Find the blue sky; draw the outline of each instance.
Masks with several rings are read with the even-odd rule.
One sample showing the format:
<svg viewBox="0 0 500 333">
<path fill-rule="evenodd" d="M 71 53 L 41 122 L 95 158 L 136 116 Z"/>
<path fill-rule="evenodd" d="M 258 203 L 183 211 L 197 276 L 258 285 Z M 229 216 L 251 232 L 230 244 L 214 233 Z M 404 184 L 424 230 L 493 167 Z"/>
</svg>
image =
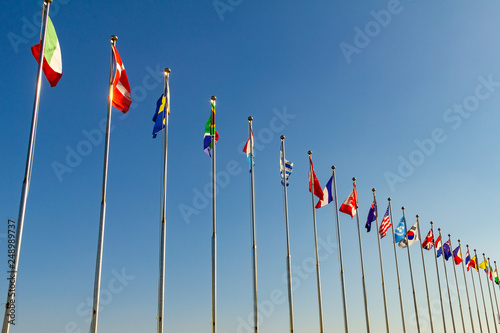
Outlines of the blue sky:
<svg viewBox="0 0 500 333">
<path fill-rule="evenodd" d="M 127 1 L 83 2 L 55 0 L 50 13 L 62 48 L 63 78 L 54 89 L 43 79 L 33 175 L 28 201 L 17 288 L 16 323 L 11 332 L 88 332 L 98 230 L 103 156 L 100 122 L 105 119 L 111 35 L 119 36 L 117 46 L 128 74 L 134 104 L 126 117 L 114 109 L 111 138 L 99 332 L 155 331 L 157 299 L 159 232 L 161 200 L 161 141 L 151 139 L 155 103 L 162 91 L 162 69 L 170 67 L 171 108 L 169 140 L 165 331 L 200 332 L 211 330 L 210 211 L 202 193 L 210 180 L 210 160 L 202 151 L 203 128 L 210 113 L 210 96 L 217 95 L 217 168 L 219 172 L 218 206 L 218 324 L 220 333 L 245 332 L 252 309 L 251 247 L 248 163 L 241 149 L 247 137 L 247 116 L 253 116 L 256 142 L 255 173 L 259 287 L 262 333 L 288 330 L 285 275 L 285 233 L 279 172 L 279 136 L 286 135 L 287 158 L 295 164 L 288 191 L 292 263 L 295 267 L 294 303 L 296 332 L 319 331 L 315 273 L 310 268 L 314 247 L 310 194 L 307 190 L 308 150 L 312 150 L 316 173 L 323 187 L 336 165 L 339 202 L 345 200 L 352 188 L 351 178 L 356 176 L 362 228 L 372 200 L 372 188 L 376 188 L 380 218 L 386 210 L 388 197 L 392 197 L 394 222 L 401 218 L 400 206 L 405 206 L 409 226 L 419 213 L 422 233 L 428 233 L 430 220 L 452 237 L 453 248 L 458 239 L 497 261 L 497 198 L 500 136 L 498 132 L 500 97 L 499 45 L 496 41 L 499 4 L 487 1 L 446 1 L 438 3 L 405 0 L 332 2 L 268 1 Z M 0 49 L 2 57 L 1 150 L 5 156 L 1 168 L 1 219 L 17 219 L 29 134 L 37 66 L 29 48 L 38 42 L 42 1 L 20 1 L 3 4 Z M 325 331 L 332 332 L 343 323 L 333 205 L 317 210 L 325 325 Z M 356 222 L 343 214 L 340 219 L 351 332 L 365 331 Z M 362 234 L 372 332 L 384 331 L 384 323 L 376 233 Z M 391 330 L 401 330 L 393 250 L 389 237 L 381 240 Z M 408 332 L 416 332 L 406 250 L 397 250 Z M 420 250 L 410 247 L 422 328 L 428 320 Z M 424 252 L 435 327 L 442 327 L 433 254 Z M 457 268 L 466 325 L 470 325 L 461 268 Z M 0 268 L 7 274 L 6 223 L 0 237 L 4 255 Z M 451 262 L 447 263 L 451 289 L 456 291 Z M 456 297 L 453 304 L 456 323 L 461 327 Z M 6 297 L 7 280 L 0 287 L 0 297 Z M 446 323 L 451 327 L 449 307 L 445 304 Z M 67 172 L 55 171 L 55 165 L 65 165 Z M 443 292 L 447 295 L 440 262 Z M 192 214 L 182 213 L 189 206 Z"/>
</svg>

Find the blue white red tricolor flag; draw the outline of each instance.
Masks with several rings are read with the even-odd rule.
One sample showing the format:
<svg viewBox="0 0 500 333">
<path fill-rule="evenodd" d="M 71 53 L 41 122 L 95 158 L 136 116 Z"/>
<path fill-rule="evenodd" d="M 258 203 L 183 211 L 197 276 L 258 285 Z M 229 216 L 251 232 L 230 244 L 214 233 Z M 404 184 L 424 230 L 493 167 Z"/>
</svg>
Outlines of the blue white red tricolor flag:
<svg viewBox="0 0 500 333">
<path fill-rule="evenodd" d="M 332 176 L 327 183 L 326 186 L 323 191 L 323 199 L 319 200 L 315 208 L 320 208 L 325 206 L 334 200 L 333 193 L 333 176 Z"/>
<path fill-rule="evenodd" d="M 434 244 L 435 246 L 436 251 L 437 249 L 437 257 L 440 257 L 442 254 L 442 248 L 441 235 L 439 235 Z"/>
</svg>

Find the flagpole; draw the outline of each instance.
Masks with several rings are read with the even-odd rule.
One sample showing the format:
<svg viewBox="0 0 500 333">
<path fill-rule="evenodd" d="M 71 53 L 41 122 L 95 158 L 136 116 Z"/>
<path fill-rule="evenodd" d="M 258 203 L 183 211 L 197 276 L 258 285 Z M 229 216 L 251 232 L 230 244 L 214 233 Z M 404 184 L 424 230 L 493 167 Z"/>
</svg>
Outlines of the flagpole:
<svg viewBox="0 0 500 333">
<path fill-rule="evenodd" d="M 409 242 L 407 234 L 405 237 L 407 244 L 406 244 L 409 263 L 410 275 L 411 279 L 412 289 L 414 304 L 414 308 L 416 317 L 417 331 L 420 332 L 419 318 L 418 313 L 418 309 L 415 290 L 412 270 L 411 259 L 409 248 Z M 405 215 L 404 212 L 405 208 L 404 206 L 402 207 L 404 222 L 406 233 L 408 232 Z"/>
<path fill-rule="evenodd" d="M 5 307 L 5 311 L 2 329 L 2 333 L 8 333 L 10 329 L 10 325 L 14 323 L 14 319 L 10 320 L 10 308 L 15 306 L 15 294 L 17 281 L 17 277 L 20 255 L 20 251 L 27 203 L 27 199 L 30 185 L 33 160 L 39 109 L 39 101 L 41 89 L 42 71 L 43 69 L 46 31 L 50 5 L 53 0 L 45 0 L 43 6 L 43 20 L 40 47 L 39 65 L 38 67 L 35 94 L 31 126 L 29 144 L 27 154 L 26 165 L 19 210 L 16 234 L 15 251 L 15 257 L 12 270 L 10 270 L 9 285 Z"/>
<path fill-rule="evenodd" d="M 165 81 L 165 90 L 169 93 L 164 97 L 167 99 L 165 108 L 163 113 L 165 129 L 164 135 L 163 170 L 163 187 L 162 210 L 160 241 L 160 251 L 159 260 L 160 268 L 158 298 L 158 325 L 157 329 L 158 333 L 163 333 L 164 329 L 164 301 L 165 279 L 165 254 L 166 250 L 165 246 L 166 240 L 166 206 L 167 184 L 167 163 L 168 141 L 168 129 L 170 108 L 169 91 L 168 81 L 169 77 L 170 69 L 166 68 L 164 71 Z"/>
<path fill-rule="evenodd" d="M 361 236 L 360 228 L 359 211 L 357 196 L 357 192 L 356 195 L 356 211 L 357 223 L 358 237 L 360 254 L 360 258 L 362 277 L 363 293 L 364 297 L 365 317 L 367 333 L 371 332 L 370 331 L 369 315 L 368 310 L 368 305 L 366 287 L 364 267 L 363 256 Z M 354 189 L 356 185 L 356 177 L 352 177 Z"/>
<path fill-rule="evenodd" d="M 334 195 L 336 218 L 336 230 L 338 250 L 338 257 L 339 263 L 340 275 L 342 294 L 343 310 L 344 318 L 344 325 L 345 333 L 348 333 L 349 329 L 348 328 L 348 318 L 346 298 L 345 284 L 342 253 L 341 238 L 339 220 L 339 213 L 337 197 L 336 179 L 335 172 L 335 166 L 332 166 L 332 172 L 334 191 Z"/>
<path fill-rule="evenodd" d="M 496 332 L 498 333 L 497 325 L 496 322 L 494 309 L 492 297 L 491 293 L 491 289 L 489 283 L 489 277 L 487 273 L 486 275 L 486 282 L 488 287 L 488 291 L 490 299 L 491 306 L 494 326 Z M 491 268 L 489 264 L 489 259 L 487 263 L 488 265 L 489 274 L 491 269 Z M 483 255 L 484 261 L 486 261 L 486 258 L 484 252 Z"/>
<path fill-rule="evenodd" d="M 452 305 L 451 295 L 449 285 L 447 273 L 445 256 L 444 247 L 444 243 L 442 238 L 441 237 L 442 247 L 442 251 L 443 263 L 445 275 L 446 282 L 448 295 L 449 301 L 450 310 L 451 314 L 452 322 L 454 332 L 456 332 L 453 310 Z M 438 228 L 439 236 L 441 236 L 441 230 L 442 229 Z M 451 252 L 451 247 L 450 250 Z"/>
<path fill-rule="evenodd" d="M 381 282 L 383 297 L 384 305 L 384 309 L 386 328 L 387 333 L 389 333 L 389 323 L 387 305 L 385 286 L 384 274 L 383 269 L 383 263 L 381 251 L 380 238 L 379 232 L 378 217 L 378 211 L 376 211 L 375 217 L 376 227 L 376 231 L 378 246 L 379 254 L 379 258 L 381 274 Z M 372 189 L 374 201 L 376 204 L 376 193 L 375 195 L 376 189 L 374 188 Z"/>
<path fill-rule="evenodd" d="M 487 310 L 485 301 L 484 296 L 481 279 L 480 276 L 479 271 L 477 268 L 478 277 L 480 285 L 481 292 L 483 301 L 483 305 L 485 313 L 485 316 L 487 327 L 489 333 L 490 331 L 488 319 Z M 474 251 L 476 259 L 476 266 L 478 266 L 477 259 L 477 253 L 475 248 Z"/>
<path fill-rule="evenodd" d="M 318 299 L 319 315 L 319 319 L 320 333 L 324 333 L 323 322 L 323 315 L 322 304 L 321 289 L 320 272 L 320 268 L 318 252 L 317 230 L 316 223 L 315 205 L 314 194 L 314 182 L 312 162 L 311 157 L 313 151 L 308 151 L 309 159 L 310 163 L 309 170 L 311 185 L 312 210 L 313 216 L 314 235 L 315 243 L 316 268 L 317 286 Z"/>
<path fill-rule="evenodd" d="M 498 318 L 500 318 L 500 313 L 498 305 L 498 302 L 495 289 L 494 285 L 497 284 L 495 280 L 494 283 L 493 288 L 492 288 L 494 292 L 495 297 L 495 301 L 497 310 Z M 494 261 L 495 266 L 495 270 L 497 270 L 497 268 L 496 261 Z M 493 278 L 495 279 L 495 277 Z M 497 273 L 498 275 L 498 272 Z"/>
<path fill-rule="evenodd" d="M 113 77 L 114 59 L 113 50 L 111 56 L 110 76 L 109 85 L 106 132 L 105 139 L 104 160 L 103 171 L 102 194 L 100 217 L 99 233 L 97 253 L 95 276 L 93 299 L 93 307 L 90 328 L 90 333 L 96 333 L 98 324 L 99 300 L 100 296 L 101 274 L 102 264 L 103 244 L 106 209 L 107 174 L 108 168 L 109 144 L 110 138 L 112 101 L 113 97 L 112 86 Z M 114 35 L 111 38 L 111 46 L 115 46 L 118 37 Z"/>
<path fill-rule="evenodd" d="M 438 287 L 439 291 L 440 301 L 442 316 L 444 332 L 446 333 L 446 322 L 445 318 L 443 301 L 442 292 L 441 288 L 439 272 L 437 258 L 437 251 L 436 246 L 434 246 L 434 250 L 435 256 L 434 255 L 435 260 L 436 270 L 438 283 Z M 431 229 L 434 236 L 433 227 L 433 223 L 431 220 L 430 225 L 431 223 Z M 441 242 L 442 244 L 442 240 L 441 238 Z"/>
<path fill-rule="evenodd" d="M 283 170 L 282 175 L 282 179 L 284 202 L 284 210 L 286 233 L 287 261 L 287 275 L 288 297 L 289 309 L 290 333 L 294 333 L 293 305 L 292 290 L 292 284 L 291 263 L 290 246 L 289 231 L 288 214 L 287 191 L 286 185 L 285 154 L 285 147 L 284 142 L 285 136 L 282 135 L 280 138 L 281 140 L 282 162 Z"/>
<path fill-rule="evenodd" d="M 394 227 L 394 223 L 392 215 L 392 211 L 391 198 L 388 198 L 389 207 L 390 213 L 391 226 L 393 238 L 393 243 L 395 262 L 397 276 L 398 288 L 400 304 L 401 315 L 402 323 L 403 333 L 406 333 L 406 329 L 404 313 L 402 294 L 400 281 L 398 264 L 395 239 Z"/>
<path fill-rule="evenodd" d="M 417 226 L 419 239 L 420 249 L 422 260 L 423 269 L 424 275 L 424 279 L 425 283 L 427 300 L 429 315 L 429 319 L 431 328 L 431 332 L 434 332 L 432 314 L 431 304 L 430 301 L 426 271 L 424 258 L 422 244 L 422 238 L 420 230 L 419 217 L 419 215 L 416 215 L 417 222 Z"/>
<path fill-rule="evenodd" d="M 479 303 L 478 303 L 476 291 L 475 285 L 474 278 L 472 270 L 471 271 L 471 276 L 473 287 L 475 299 L 477 311 L 479 324 L 480 329 L 481 333 L 483 332 L 482 327 L 480 315 Z M 466 243 L 467 251 L 469 251 L 469 247 Z M 477 262 L 475 262 L 475 266 L 477 266 Z M 476 261 L 477 261 L 477 257 L 475 260 Z M 472 258 L 474 259 L 474 257 Z"/>
<path fill-rule="evenodd" d="M 211 127 L 213 130 L 213 134 L 211 130 L 211 140 L 212 144 L 211 157 L 212 173 L 211 177 L 212 193 L 212 333 L 216 333 L 216 292 L 217 288 L 216 261 L 217 256 L 216 253 L 216 147 L 215 124 L 215 113 L 216 97 L 212 95 L 211 100 L 211 106 L 212 110 L 211 115 Z"/>
<path fill-rule="evenodd" d="M 257 333 L 259 332 L 258 319 L 258 295 L 257 272 L 257 256 L 256 233 L 255 208 L 255 200 L 254 177 L 254 162 L 253 139 L 253 117 L 248 117 L 249 125 L 249 132 L 250 142 L 249 146 L 250 152 L 250 169 L 251 191 L 251 207 L 252 229 L 252 253 L 253 275 L 254 309 L 254 332 Z"/>
<path fill-rule="evenodd" d="M 470 317 L 472 330 L 473 333 L 475 332 L 473 320 L 472 312 L 469 295 L 467 283 L 465 271 L 465 267 L 464 260 L 462 260 L 462 266 L 464 281 L 465 286 L 466 290 L 467 299 Z M 456 240 L 458 241 L 460 253 L 462 255 L 460 239 Z"/>
<path fill-rule="evenodd" d="M 455 280 L 456 284 L 457 294 L 459 305 L 460 312 L 463 329 L 464 333 L 465 331 L 465 322 L 464 320 L 462 308 L 460 294 L 459 290 L 458 281 L 456 273 L 456 265 L 453 261 L 453 267 Z M 451 236 L 449 233 L 448 235 L 450 243 L 450 250 L 452 251 L 453 247 L 451 245 Z M 454 256 L 453 252 L 453 260 L 454 262 L 455 261 Z"/>
</svg>

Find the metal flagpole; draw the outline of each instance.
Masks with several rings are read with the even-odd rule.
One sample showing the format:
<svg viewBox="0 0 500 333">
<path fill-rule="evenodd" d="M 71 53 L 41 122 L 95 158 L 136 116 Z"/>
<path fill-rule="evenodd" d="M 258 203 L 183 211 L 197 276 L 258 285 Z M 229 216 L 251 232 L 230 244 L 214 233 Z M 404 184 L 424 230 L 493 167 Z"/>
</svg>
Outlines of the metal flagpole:
<svg viewBox="0 0 500 333">
<path fill-rule="evenodd" d="M 434 246 L 435 260 L 436 270 L 438 283 L 438 287 L 439 291 L 440 301 L 442 316 L 444 332 L 446 333 L 446 322 L 445 318 L 443 301 L 440 280 L 438 265 L 437 258 L 437 251 L 436 246 Z M 433 227 L 433 223 L 431 220 L 430 225 L 431 223 L 431 229 L 434 236 Z M 442 239 L 441 242 L 442 244 Z"/>
<path fill-rule="evenodd" d="M 487 326 L 488 332 L 490 332 L 489 324 L 488 319 L 487 310 L 485 301 L 484 296 L 481 279 L 480 277 L 479 270 L 477 270 L 480 287 L 483 301 L 483 305 L 485 313 L 485 318 Z M 477 259 L 477 253 L 475 248 L 474 251 L 476 259 L 476 266 L 478 266 Z"/>
<path fill-rule="evenodd" d="M 465 331 L 465 323 L 463 315 L 462 307 L 461 302 L 459 289 L 457 276 L 456 273 L 456 264 L 453 262 L 453 266 L 455 281 L 456 285 L 457 293 L 461 318 L 463 329 L 464 333 Z M 451 245 L 451 236 L 449 233 L 448 235 L 450 243 L 450 250 L 454 249 L 453 248 Z M 454 259 L 453 257 L 453 261 L 455 260 Z"/>
<path fill-rule="evenodd" d="M 422 244 L 422 236 L 420 231 L 419 216 L 420 215 L 416 215 L 417 222 L 417 226 L 419 239 L 421 256 L 422 257 L 422 261 L 426 291 L 429 315 L 429 320 L 431 328 L 431 332 L 434 332 L 432 316 L 432 312 L 429 294 L 427 278 L 424 258 Z"/>
<path fill-rule="evenodd" d="M 389 324 L 388 315 L 387 304 L 385 288 L 385 284 L 383 268 L 382 254 L 381 253 L 380 238 L 378 220 L 378 211 L 377 211 L 375 216 L 376 228 L 376 232 L 378 245 L 381 276 L 381 281 L 383 297 L 384 305 L 384 309 L 386 328 L 387 333 L 389 333 Z M 376 204 L 376 193 L 375 195 L 376 189 L 374 188 L 372 189 L 374 201 Z"/>
<path fill-rule="evenodd" d="M 361 236 L 360 230 L 359 211 L 357 196 L 357 192 L 356 195 L 356 203 L 355 201 L 356 207 L 357 227 L 358 233 L 358 237 L 360 254 L 360 258 L 362 278 L 363 292 L 364 297 L 365 317 L 367 333 L 371 332 L 370 331 L 369 315 L 368 310 L 368 305 L 366 287 L 364 267 L 363 256 Z M 352 177 L 354 189 L 356 185 L 356 182 L 355 184 L 356 179 L 354 176 L 353 179 Z"/>
<path fill-rule="evenodd" d="M 250 169 L 251 191 L 251 208 L 252 230 L 252 257 L 253 275 L 254 309 L 254 332 L 258 333 L 259 329 L 258 322 L 258 295 L 257 272 L 257 256 L 256 233 L 255 210 L 255 201 L 254 178 L 254 162 L 253 139 L 253 125 L 252 123 L 253 117 L 248 117 L 249 125 L 249 132 L 250 142 L 249 146 L 250 152 Z"/>
<path fill-rule="evenodd" d="M 5 311 L 2 329 L 2 333 L 8 333 L 10 329 L 10 325 L 14 323 L 14 319 L 10 319 L 11 307 L 14 308 L 18 268 L 19 264 L 21 244 L 27 203 L 27 199 L 30 185 L 33 160 L 39 109 L 39 101 L 41 89 L 42 72 L 43 68 L 46 31 L 50 5 L 53 0 L 45 0 L 43 6 L 43 16 L 40 51 L 39 64 L 38 68 L 36 86 L 33 110 L 29 143 L 27 155 L 26 165 L 19 210 L 16 234 L 15 251 L 15 257 L 13 265 L 10 270 L 9 285 L 5 307 Z"/>
<path fill-rule="evenodd" d="M 401 315 L 402 323 L 403 333 L 407 332 L 406 331 L 404 312 L 402 295 L 401 288 L 399 273 L 398 263 L 397 256 L 395 241 L 394 224 L 392 216 L 392 213 L 391 198 L 388 198 L 389 207 L 390 213 L 391 226 L 393 238 L 393 242 L 394 252 L 396 270 L 397 276 L 398 288 L 400 304 Z"/>
<path fill-rule="evenodd" d="M 411 279 L 412 289 L 414 304 L 414 308 L 416 317 L 417 331 L 420 332 L 419 318 L 418 313 L 418 308 L 417 304 L 416 295 L 414 284 L 412 269 L 410 252 L 409 249 L 409 242 L 407 234 L 405 237 L 409 263 L 410 275 Z M 406 222 L 405 214 L 404 212 L 405 208 L 403 205 L 402 209 L 406 233 L 408 233 L 408 230 Z"/>
<path fill-rule="evenodd" d="M 216 253 L 216 153 L 215 118 L 215 113 L 216 97 L 212 95 L 211 100 L 211 127 L 213 130 L 213 134 L 211 130 L 212 151 L 211 152 L 212 176 L 211 174 L 212 196 L 212 333 L 216 333 L 216 299 L 217 279 L 216 270 L 217 272 L 216 261 L 217 256 Z"/>
<path fill-rule="evenodd" d="M 317 285 L 318 299 L 319 315 L 319 319 L 320 333 L 324 333 L 323 322 L 322 300 L 321 293 L 320 268 L 318 252 L 317 230 L 316 223 L 315 205 L 314 194 L 314 180 L 312 163 L 311 156 L 313 151 L 308 151 L 309 159 L 310 163 L 309 168 L 309 174 L 311 185 L 312 208 L 313 216 L 314 235 L 315 243 L 316 268 Z"/>
<path fill-rule="evenodd" d="M 496 321 L 495 316 L 493 301 L 491 293 L 490 283 L 489 282 L 489 277 L 487 273 L 486 276 L 486 283 L 488 287 L 488 291 L 490 299 L 491 306 L 492 312 L 493 320 L 495 331 L 496 332 L 498 333 Z M 489 257 L 487 262 L 489 271 L 488 273 L 490 273 L 491 266 L 489 264 Z M 483 252 L 483 257 L 486 262 L 486 258 L 484 253 Z"/>
<path fill-rule="evenodd" d="M 164 327 L 164 300 L 165 278 L 165 256 L 166 248 L 165 250 L 166 236 L 166 204 L 167 182 L 167 163 L 168 141 L 168 130 L 170 107 L 170 96 L 168 80 L 169 78 L 170 68 L 165 68 L 164 73 L 165 79 L 166 103 L 163 113 L 165 129 L 164 136 L 164 143 L 163 176 L 162 174 L 163 182 L 162 214 L 161 222 L 160 243 L 159 267 L 160 265 L 158 300 L 158 325 L 157 329 L 158 333 L 163 333 Z"/>
<path fill-rule="evenodd" d="M 448 295 L 450 308 L 451 315 L 453 328 L 453 331 L 456 332 L 453 310 L 452 305 L 451 295 L 449 285 L 447 273 L 445 256 L 444 249 L 444 243 L 442 238 L 441 237 L 442 247 L 442 253 L 443 263 L 445 275 L 446 282 Z M 438 228 L 439 236 L 441 236 L 441 230 L 442 229 Z"/>
<path fill-rule="evenodd" d="M 111 52 L 111 58 L 110 75 L 109 86 L 106 133 L 105 138 L 104 160 L 103 171 L 102 194 L 99 231 L 97 254 L 95 276 L 93 300 L 93 307 L 90 328 L 90 333 L 97 333 L 98 320 L 99 302 L 100 295 L 101 273 L 102 264 L 103 244 L 106 209 L 106 201 L 107 179 L 108 163 L 111 122 L 112 100 L 113 98 L 112 93 L 113 71 L 115 59 L 112 50 Z M 118 37 L 113 35 L 111 38 L 111 45 L 115 46 Z"/>
<path fill-rule="evenodd" d="M 335 166 L 332 166 L 332 172 L 334 192 L 334 196 L 336 217 L 336 230 L 338 250 L 338 258 L 339 262 L 340 276 L 342 292 L 343 309 L 344 317 L 344 323 L 345 333 L 348 333 L 349 329 L 348 328 L 348 319 L 346 299 L 345 283 L 343 265 L 341 238 L 340 228 L 339 221 L 339 213 L 337 197 L 336 181 L 335 170 Z"/>
<path fill-rule="evenodd" d="M 294 332 L 293 308 L 292 287 L 291 261 L 290 248 L 289 230 L 288 217 L 288 211 L 286 179 L 285 148 L 284 142 L 285 136 L 282 135 L 280 139 L 281 139 L 281 150 L 282 152 L 281 161 L 283 168 L 282 175 L 282 179 L 284 202 L 284 210 L 286 233 L 287 259 L 287 275 L 288 293 L 289 309 L 290 331 L 292 333 Z"/>
<path fill-rule="evenodd" d="M 500 320 L 500 313 L 498 305 L 498 302 L 495 289 L 494 284 L 493 287 L 492 288 L 494 292 L 496 306 L 497 310 L 498 317 Z M 497 270 L 497 268 L 496 261 L 494 261 L 495 266 L 495 270 Z M 496 279 L 493 283 L 496 284 Z M 495 277 L 493 278 L 495 279 Z"/>
<path fill-rule="evenodd" d="M 473 320 L 472 312 L 469 295 L 467 283 L 465 271 L 465 267 L 464 260 L 462 260 L 462 266 L 464 281 L 466 292 L 468 305 L 471 323 L 472 331 L 473 333 L 475 332 Z M 456 240 L 458 241 L 460 254 L 462 255 L 460 239 Z"/>
<path fill-rule="evenodd" d="M 475 299 L 477 311 L 479 324 L 480 329 L 481 333 L 483 332 L 482 327 L 480 313 L 479 305 L 477 297 L 475 285 L 474 278 L 472 270 L 471 271 L 471 276 L 473 287 Z M 467 251 L 469 251 L 469 247 L 466 243 Z M 475 259 L 476 261 L 475 266 L 477 266 L 477 258 Z M 473 258 L 474 260 L 474 257 Z"/>
</svg>

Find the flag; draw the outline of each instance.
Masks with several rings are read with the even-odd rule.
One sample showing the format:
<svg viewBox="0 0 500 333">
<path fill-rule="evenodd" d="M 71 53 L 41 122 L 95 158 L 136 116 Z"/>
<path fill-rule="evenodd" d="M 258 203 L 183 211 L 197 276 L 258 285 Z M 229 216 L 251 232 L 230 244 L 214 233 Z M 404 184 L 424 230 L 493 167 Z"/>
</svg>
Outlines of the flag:
<svg viewBox="0 0 500 333">
<path fill-rule="evenodd" d="M 114 79 L 112 85 L 113 89 L 112 94 L 112 105 L 124 113 L 128 111 L 131 104 L 131 91 L 127 76 L 124 65 L 118 52 L 115 46 L 112 45 L 113 54 L 116 61 L 116 67 Z"/>
<path fill-rule="evenodd" d="M 444 256 L 445 260 L 447 260 L 452 256 L 451 249 L 451 243 L 449 239 L 448 241 L 443 244 L 443 248 Z"/>
<path fill-rule="evenodd" d="M 478 271 L 477 260 L 477 256 L 475 256 L 471 259 L 470 260 L 469 267 L 471 267 L 475 269 L 477 270 L 475 271 Z"/>
<path fill-rule="evenodd" d="M 405 217 L 404 214 L 394 232 L 395 242 L 398 243 L 404 239 L 405 237 L 406 232 L 405 225 Z"/>
<path fill-rule="evenodd" d="M 284 185 L 288 186 L 289 184 L 289 178 L 292 172 L 293 168 L 293 163 L 292 163 L 287 160 L 283 158 L 283 152 L 280 148 L 280 166 L 281 184 Z M 283 164 L 283 159 L 284 161 L 284 167 Z"/>
<path fill-rule="evenodd" d="M 482 269 L 487 273 L 488 273 L 488 264 L 485 258 L 482 263 L 481 261 L 481 263 L 477 266 Z"/>
<path fill-rule="evenodd" d="M 434 244 L 435 248 L 437 251 L 437 257 L 440 257 L 442 254 L 442 248 L 441 239 L 441 235 L 439 235 Z"/>
<path fill-rule="evenodd" d="M 204 150 L 207 154 L 210 158 L 211 157 L 211 153 L 210 152 L 214 145 L 218 140 L 219 138 L 218 132 L 215 129 L 215 100 L 211 100 L 211 114 L 206 123 L 204 137 Z M 212 136 L 214 136 L 215 142 L 212 142 Z"/>
<path fill-rule="evenodd" d="M 355 184 L 353 190 L 351 193 L 343 203 L 340 208 L 339 211 L 349 215 L 352 217 L 356 214 L 358 206 L 356 186 Z"/>
<path fill-rule="evenodd" d="M 466 255 L 465 260 L 465 264 L 468 272 L 472 262 L 469 254 L 469 250 L 468 249 Z"/>
<path fill-rule="evenodd" d="M 315 207 L 316 208 L 320 208 L 327 205 L 328 204 L 334 200 L 333 195 L 333 190 L 332 186 L 333 182 L 333 176 L 331 176 L 331 177 L 327 183 L 326 186 L 323 191 L 323 199 L 320 199 Z"/>
<path fill-rule="evenodd" d="M 61 50 L 60 46 L 55 29 L 50 18 L 47 15 L 47 22 L 43 63 L 42 69 L 47 79 L 52 87 L 56 86 L 58 82 L 62 76 L 62 63 Z M 40 58 L 41 40 L 40 43 L 35 45 L 31 47 L 31 51 L 35 59 L 39 62 Z"/>
<path fill-rule="evenodd" d="M 391 226 L 391 222 L 389 216 L 389 206 L 388 206 L 380 226 L 379 231 L 380 238 L 382 238 L 386 236 L 387 235 L 387 231 Z"/>
<path fill-rule="evenodd" d="M 453 257 L 456 265 L 459 265 L 462 261 L 462 257 L 460 249 L 460 246 L 457 246 L 455 250 L 453 252 Z"/>
<path fill-rule="evenodd" d="M 425 238 L 422 244 L 422 248 L 427 249 L 425 250 L 429 250 L 433 247 L 434 239 L 432 229 L 431 229 L 428 234 Z"/>
<path fill-rule="evenodd" d="M 408 231 L 404 239 L 399 242 L 398 246 L 401 248 L 405 248 L 406 246 L 410 246 L 419 240 L 418 233 L 418 222 L 416 222 Z"/>
<path fill-rule="evenodd" d="M 500 284 L 499 277 L 498 278 L 497 268 L 495 268 L 494 273 L 494 280 L 496 284 Z"/>
<path fill-rule="evenodd" d="M 321 201 L 323 199 L 324 195 L 322 188 L 316 175 L 314 171 L 313 163 L 311 158 L 309 155 L 310 163 L 311 167 L 309 171 L 309 192 L 313 193 L 312 186 L 312 179 L 314 182 L 314 195 L 318 197 Z M 312 172 L 312 177 L 311 174 L 311 170 Z"/>
<path fill-rule="evenodd" d="M 253 130 L 252 130 L 249 135 L 248 139 L 244 147 L 243 152 L 245 152 L 247 156 L 247 157 L 250 161 L 250 154 L 252 150 L 253 152 L 254 143 Z M 250 145 L 251 147 L 253 149 L 250 149 Z"/>
<path fill-rule="evenodd" d="M 367 232 L 370 232 L 371 228 L 371 223 L 376 220 L 377 216 L 377 204 L 375 200 L 374 200 L 369 211 L 366 224 L 365 225 L 366 230 L 367 228 Z"/>
<path fill-rule="evenodd" d="M 152 133 L 153 138 L 156 138 L 158 132 L 165 128 L 166 124 L 166 117 L 170 112 L 169 106 L 170 100 L 170 96 L 169 92 L 168 81 L 167 80 L 164 93 L 160 97 L 157 102 L 155 113 L 152 120 L 155 124 Z"/>
</svg>

